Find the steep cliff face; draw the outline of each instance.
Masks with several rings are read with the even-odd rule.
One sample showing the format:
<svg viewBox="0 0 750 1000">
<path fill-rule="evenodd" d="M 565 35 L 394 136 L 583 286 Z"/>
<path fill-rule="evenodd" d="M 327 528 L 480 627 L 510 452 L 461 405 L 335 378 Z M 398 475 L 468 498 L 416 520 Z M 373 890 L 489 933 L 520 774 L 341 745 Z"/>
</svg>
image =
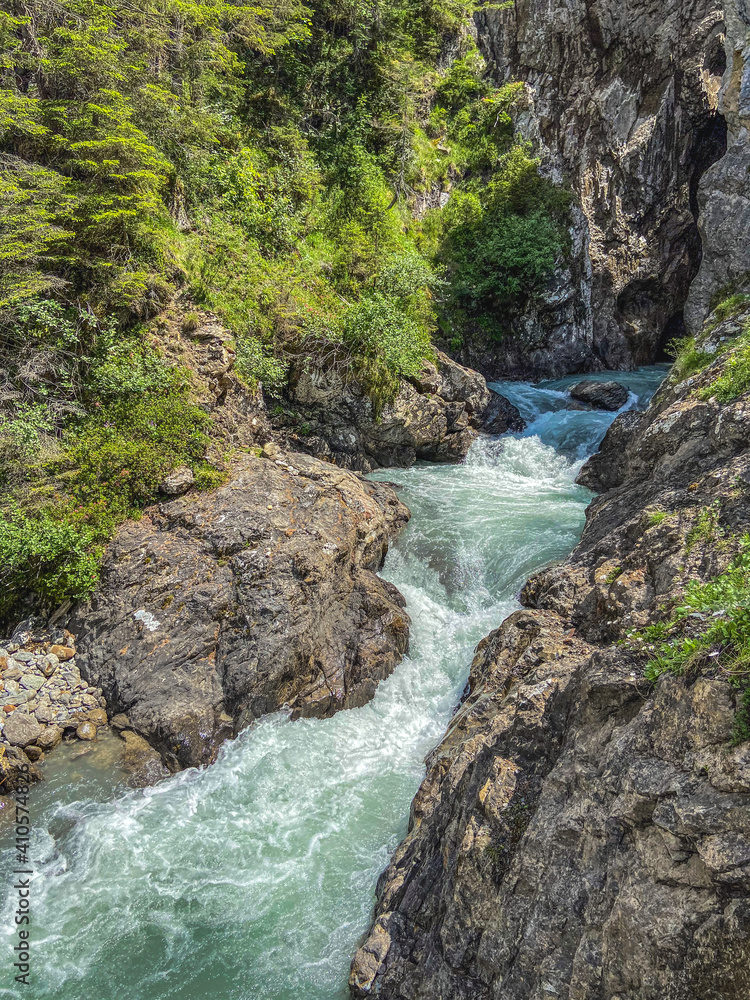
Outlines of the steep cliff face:
<svg viewBox="0 0 750 1000">
<path fill-rule="evenodd" d="M 667 672 L 653 685 L 643 674 L 645 659 L 629 632 L 662 620 L 690 580 L 711 580 L 731 563 L 750 524 L 748 434 L 750 394 L 719 403 L 712 388 L 733 363 L 725 351 L 691 379 L 665 384 L 644 416 L 619 418 L 583 481 L 610 489 L 591 504 L 582 541 L 568 561 L 534 576 L 522 594 L 526 606 L 478 645 L 468 691 L 443 741 L 428 758 L 426 777 L 413 803 L 409 832 L 379 882 L 375 923 L 352 963 L 352 995 L 415 1000 L 542 1000 L 551 996 L 571 1000 L 742 1000 L 750 988 L 750 743 L 732 740 L 739 697 L 719 659 L 694 658 L 681 677 Z M 703 347 L 724 343 L 750 319 L 746 314 L 715 326 Z"/>
<path fill-rule="evenodd" d="M 599 367 L 624 368 L 653 361 L 664 342 L 681 333 L 683 308 L 701 260 L 701 243 L 696 224 L 698 187 L 702 174 L 726 149 L 725 125 L 716 108 L 725 65 L 723 3 L 719 0 L 643 0 L 625 5 L 615 0 L 571 0 L 559 5 L 541 0 L 518 0 L 510 7 L 491 5 L 475 14 L 478 41 L 493 74 L 501 80 L 524 80 L 531 104 L 518 126 L 542 154 L 549 175 L 571 186 L 576 204 L 571 262 L 557 277 L 542 300 L 515 324 L 516 335 L 500 345 L 473 343 L 462 359 L 488 374 L 550 375 Z"/>
<path fill-rule="evenodd" d="M 725 47 L 727 64 L 718 101 L 719 111 L 728 126 L 728 150 L 726 156 L 710 167 L 703 176 L 698 190 L 699 226 L 703 249 L 701 267 L 690 289 L 685 314 L 687 328 L 694 333 L 699 330 L 710 308 L 712 299 L 729 286 L 744 287 L 750 282 L 750 131 L 750 9 L 745 0 L 727 0 L 725 14 L 726 34 Z"/>
</svg>

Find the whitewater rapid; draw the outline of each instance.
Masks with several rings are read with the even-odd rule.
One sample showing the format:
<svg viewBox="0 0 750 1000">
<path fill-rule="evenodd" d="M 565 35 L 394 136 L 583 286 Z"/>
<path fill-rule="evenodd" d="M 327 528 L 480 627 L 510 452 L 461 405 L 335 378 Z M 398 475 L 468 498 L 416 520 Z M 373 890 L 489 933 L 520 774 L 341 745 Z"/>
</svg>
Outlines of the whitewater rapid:
<svg viewBox="0 0 750 1000">
<path fill-rule="evenodd" d="M 382 574 L 403 592 L 412 621 L 410 654 L 364 708 L 342 712 L 330 719 L 289 721 L 282 713 L 268 717 L 225 745 L 216 765 L 182 772 L 154 787 L 135 791 L 114 783 L 105 755 L 77 758 L 69 747 L 54 752 L 47 764 L 48 781 L 33 794 L 32 983 L 23 994 L 35 1000 L 300 1000 L 344 1000 L 350 959 L 369 922 L 377 877 L 406 829 L 410 802 L 424 773 L 423 759 L 442 735 L 464 687 L 475 644 L 517 607 L 517 592 L 530 573 L 569 553 L 580 535 L 590 494 L 573 482 L 582 462 L 596 447 L 614 415 L 566 409 L 565 381 L 536 387 L 520 383 L 495 386 L 517 404 L 530 424 L 523 433 L 479 438 L 462 465 L 421 464 L 409 470 L 381 470 L 374 477 L 395 482 L 413 517 L 391 549 Z M 0 996 L 18 996 L 11 977 L 13 929 L 10 899 L 2 912 Z M 626 407 L 643 406 L 665 372 L 647 369 L 622 377 L 632 391 Z M 14 867 L 6 838 L 0 863 L 3 876 Z"/>
</svg>

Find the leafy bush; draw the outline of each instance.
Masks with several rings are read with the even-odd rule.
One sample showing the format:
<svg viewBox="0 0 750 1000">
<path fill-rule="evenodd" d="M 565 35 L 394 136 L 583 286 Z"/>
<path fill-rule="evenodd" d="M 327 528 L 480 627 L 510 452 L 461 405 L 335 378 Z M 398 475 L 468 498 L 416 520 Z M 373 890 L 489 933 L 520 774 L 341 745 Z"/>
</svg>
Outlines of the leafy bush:
<svg viewBox="0 0 750 1000">
<path fill-rule="evenodd" d="M 285 385 L 288 369 L 288 363 L 275 357 L 267 352 L 260 341 L 255 338 L 247 337 L 242 337 L 237 339 L 236 348 L 236 358 L 234 370 L 239 375 L 252 387 L 262 384 L 265 389 L 272 391 L 280 389 Z"/>
<path fill-rule="evenodd" d="M 54 429 L 54 424 L 47 407 L 39 404 L 22 404 L 16 408 L 14 417 L 0 415 L 0 489 L 22 481 L 28 474 L 39 455 L 43 440 L 51 435 Z"/>
<path fill-rule="evenodd" d="M 410 318 L 400 307 L 397 298 L 378 292 L 374 292 L 365 296 L 345 314 L 342 329 L 342 339 L 355 355 L 380 363 L 395 376 L 409 377 L 417 375 L 426 357 L 431 355 L 430 335 Z"/>
<path fill-rule="evenodd" d="M 137 396 L 154 392 L 170 392 L 180 386 L 184 380 L 184 375 L 177 369 L 168 365 L 152 350 L 136 338 L 111 337 L 102 338 L 98 357 L 93 360 L 86 382 L 86 387 L 97 399 L 108 400 L 118 397 Z"/>
<path fill-rule="evenodd" d="M 0 576 L 3 586 L 0 592 L 0 621 L 13 613 L 20 594 L 34 592 L 45 602 L 55 604 L 67 598 L 83 597 L 91 591 L 98 580 L 99 548 L 95 543 L 97 532 L 86 526 L 81 511 L 69 508 L 65 511 L 44 511 L 33 516 L 14 504 L 0 513 Z"/>
<path fill-rule="evenodd" d="M 210 443 L 206 432 L 211 419 L 200 407 L 190 404 L 182 392 L 170 392 L 162 396 L 147 394 L 117 399 L 83 422 L 79 430 L 71 433 L 64 468 L 75 472 L 75 493 L 80 502 L 104 501 L 109 507 L 125 517 L 136 507 L 152 500 L 158 495 L 159 484 L 167 473 L 179 465 L 196 466 Z"/>
<path fill-rule="evenodd" d="M 184 389 L 174 389 L 162 394 L 145 391 L 117 396 L 68 431 L 60 445 L 64 453 L 52 455 L 38 470 L 41 482 L 29 482 L 17 496 L 0 496 L 0 580 L 4 585 L 0 609 L 0 620 L 20 612 L 19 602 L 33 597 L 47 607 L 64 599 L 82 597 L 96 585 L 103 546 L 122 519 L 136 515 L 142 506 L 158 498 L 160 481 L 175 467 L 186 464 L 196 470 L 197 487 L 206 489 L 218 485 L 223 476 L 201 461 L 209 442 L 207 430 L 211 418 L 188 399 Z M 33 412 L 26 419 L 29 438 L 46 423 Z"/>
<path fill-rule="evenodd" d="M 552 273 L 556 261 L 567 245 L 567 215 L 569 195 L 538 175 L 538 160 L 531 158 L 526 145 L 516 144 L 503 158 L 499 169 L 481 194 L 467 193 L 450 203 L 445 212 L 446 233 L 442 258 L 451 273 L 451 297 L 457 307 L 499 332 L 495 316 L 506 307 L 518 303 L 540 291 Z"/>
</svg>

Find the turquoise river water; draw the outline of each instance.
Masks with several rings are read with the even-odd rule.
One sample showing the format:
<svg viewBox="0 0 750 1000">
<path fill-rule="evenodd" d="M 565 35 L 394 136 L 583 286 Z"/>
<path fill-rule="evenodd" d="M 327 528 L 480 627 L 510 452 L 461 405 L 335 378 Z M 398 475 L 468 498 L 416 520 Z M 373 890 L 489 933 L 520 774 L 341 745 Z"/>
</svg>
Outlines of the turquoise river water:
<svg viewBox="0 0 750 1000">
<path fill-rule="evenodd" d="M 266 718 L 225 746 L 216 764 L 204 770 L 187 770 L 148 790 L 129 790 L 113 777 L 116 740 L 112 736 L 94 753 L 81 756 L 80 746 L 57 749 L 45 765 L 47 778 L 31 797 L 34 875 L 31 887 L 31 986 L 13 983 L 13 893 L 5 893 L 0 931 L 0 997 L 85 1000 L 345 1000 L 349 961 L 369 922 L 377 877 L 406 829 L 410 802 L 423 775 L 423 758 L 442 735 L 464 687 L 475 644 L 517 607 L 517 592 L 530 573 L 568 554 L 579 538 L 590 493 L 573 482 L 583 459 L 595 450 L 614 414 L 567 410 L 569 379 L 535 386 L 511 382 L 494 386 L 517 404 L 530 425 L 523 433 L 479 438 L 462 465 L 421 464 L 409 470 L 380 470 L 374 477 L 396 482 L 414 516 L 390 551 L 382 574 L 404 593 L 412 620 L 411 652 L 367 706 L 325 719 L 290 722 L 282 713 Z M 632 390 L 627 407 L 643 406 L 665 374 L 664 367 L 614 374 Z M 14 864 L 6 833 L 0 871 L 9 887 Z"/>
</svg>

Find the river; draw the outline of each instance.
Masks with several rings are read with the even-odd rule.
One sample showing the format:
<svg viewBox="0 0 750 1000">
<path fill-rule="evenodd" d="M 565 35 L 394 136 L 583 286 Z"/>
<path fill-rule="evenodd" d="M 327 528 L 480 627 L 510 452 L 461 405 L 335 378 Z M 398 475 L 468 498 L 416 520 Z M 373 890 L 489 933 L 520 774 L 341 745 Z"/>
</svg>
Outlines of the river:
<svg viewBox="0 0 750 1000">
<path fill-rule="evenodd" d="M 129 790 L 113 779 L 114 736 L 94 753 L 81 756 L 80 744 L 57 749 L 46 764 L 47 781 L 33 792 L 32 986 L 11 988 L 13 931 L 10 893 L 2 917 L 0 996 L 81 1000 L 345 1000 L 349 961 L 370 920 L 375 881 L 406 829 L 410 802 L 424 773 L 423 758 L 442 735 L 464 687 L 475 644 L 518 606 L 516 595 L 527 576 L 547 563 L 566 557 L 579 538 L 590 493 L 573 482 L 583 459 L 595 450 L 614 414 L 567 410 L 570 379 L 535 386 L 512 382 L 494 386 L 517 404 L 530 424 L 523 433 L 479 438 L 462 465 L 420 464 L 408 470 L 381 470 L 373 477 L 395 482 L 414 516 L 391 548 L 382 574 L 404 593 L 412 620 L 411 652 L 367 706 L 325 719 L 290 722 L 282 713 L 266 718 L 224 746 L 218 762 L 205 770 L 187 770 L 148 790 Z M 665 374 L 664 366 L 613 375 L 632 389 L 627 407 L 643 406 Z M 12 872 L 13 859 L 5 836 L 0 872 Z"/>
</svg>

